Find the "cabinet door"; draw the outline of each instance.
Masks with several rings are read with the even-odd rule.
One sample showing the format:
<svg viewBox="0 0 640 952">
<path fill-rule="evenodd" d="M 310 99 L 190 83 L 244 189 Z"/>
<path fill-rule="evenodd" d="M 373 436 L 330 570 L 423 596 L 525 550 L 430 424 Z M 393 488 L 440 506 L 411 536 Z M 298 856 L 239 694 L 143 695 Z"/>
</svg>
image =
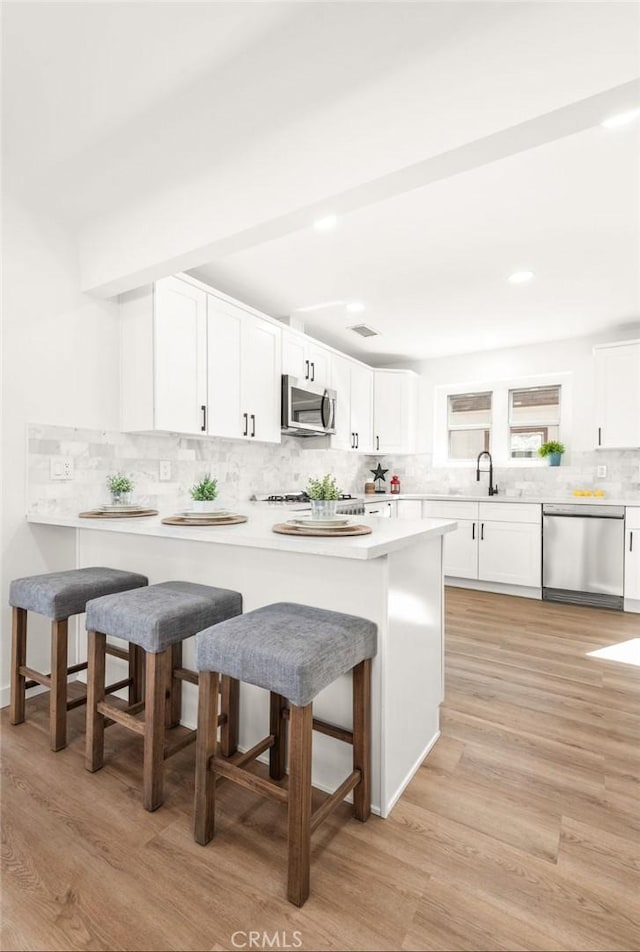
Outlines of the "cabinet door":
<svg viewBox="0 0 640 952">
<path fill-rule="evenodd" d="M 243 318 L 245 313 L 241 308 L 208 294 L 208 431 L 210 435 L 232 438 L 240 438 L 244 431 L 241 402 L 241 359 Z"/>
<path fill-rule="evenodd" d="M 539 524 L 527 523 L 480 521 L 480 530 L 478 568 L 478 579 L 499 582 L 506 584 L 534 587 L 541 587 L 541 528 Z"/>
<path fill-rule="evenodd" d="M 207 386 L 206 341 L 207 337 L 207 296 L 205 292 L 176 278 L 166 278 L 155 285 L 154 318 L 154 424 L 155 429 L 185 433 L 203 433 Z"/>
<path fill-rule="evenodd" d="M 423 514 L 422 500 L 396 500 L 397 512 L 397 516 L 402 519 L 421 519 Z"/>
<path fill-rule="evenodd" d="M 309 362 L 309 378 L 311 382 L 324 387 L 329 387 L 332 385 L 331 362 L 332 355 L 331 352 L 309 341 L 307 348 L 307 358 Z"/>
<path fill-rule="evenodd" d="M 356 449 L 362 452 L 371 453 L 373 448 L 373 370 L 359 364 L 351 363 L 351 431 L 356 434 Z"/>
<path fill-rule="evenodd" d="M 595 349 L 596 395 L 596 446 L 607 448 L 635 448 L 640 446 L 640 342 L 633 342 Z"/>
<path fill-rule="evenodd" d="M 346 358 L 334 355 L 333 362 L 333 388 L 336 392 L 336 420 L 335 424 L 336 432 L 331 438 L 331 448 L 348 449 L 353 448 L 353 443 L 351 421 L 351 362 Z"/>
<path fill-rule="evenodd" d="M 414 446 L 416 418 L 415 405 L 417 401 L 417 381 L 413 374 L 407 372 L 376 370 L 374 374 L 374 418 L 373 452 L 388 453 L 410 452 Z"/>
<path fill-rule="evenodd" d="M 443 563 L 445 575 L 456 578 L 478 579 L 478 524 L 475 520 L 457 519 L 457 530 L 446 533 L 444 537 L 444 554 Z"/>
<path fill-rule="evenodd" d="M 290 332 L 286 328 L 282 330 L 282 374 L 289 375 L 301 380 L 307 379 L 306 374 L 306 370 L 305 339 L 301 335 Z"/>
<path fill-rule="evenodd" d="M 281 348 L 280 330 L 276 325 L 245 312 L 243 320 L 241 359 L 241 394 L 242 414 L 247 413 L 249 421 L 248 430 L 248 438 L 262 441 L 279 443 L 281 439 Z"/>
<path fill-rule="evenodd" d="M 624 587 L 625 609 L 629 610 L 625 600 L 632 600 L 638 603 L 632 610 L 640 611 L 640 508 L 636 507 L 626 509 L 625 520 L 626 529 L 625 536 L 625 564 Z"/>
</svg>

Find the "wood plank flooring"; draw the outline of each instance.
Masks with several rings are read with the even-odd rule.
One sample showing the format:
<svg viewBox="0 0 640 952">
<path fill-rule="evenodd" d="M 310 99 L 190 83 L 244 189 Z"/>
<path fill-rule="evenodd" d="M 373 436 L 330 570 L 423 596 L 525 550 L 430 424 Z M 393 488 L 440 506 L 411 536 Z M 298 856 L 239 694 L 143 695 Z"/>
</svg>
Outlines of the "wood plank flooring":
<svg viewBox="0 0 640 952">
<path fill-rule="evenodd" d="M 640 616 L 558 605 L 456 589 L 447 589 L 447 690 L 442 737 L 389 817 L 359 824 L 343 806 L 314 834 L 311 897 L 300 911 L 285 901 L 285 815 L 278 806 L 224 783 L 219 789 L 217 838 L 204 849 L 191 839 L 194 748 L 186 749 L 167 762 L 166 805 L 152 815 L 141 807 L 141 739 L 116 726 L 107 730 L 104 770 L 89 775 L 83 765 L 84 708 L 69 712 L 70 747 L 56 755 L 49 751 L 45 696 L 28 703 L 28 723 L 12 729 L 3 710 L 2 808 L 3 892 L 2 948 L 6 950 L 190 950 L 291 947 L 312 950 L 640 950 L 640 668 L 587 656 L 588 651 L 640 636 Z"/>
</svg>

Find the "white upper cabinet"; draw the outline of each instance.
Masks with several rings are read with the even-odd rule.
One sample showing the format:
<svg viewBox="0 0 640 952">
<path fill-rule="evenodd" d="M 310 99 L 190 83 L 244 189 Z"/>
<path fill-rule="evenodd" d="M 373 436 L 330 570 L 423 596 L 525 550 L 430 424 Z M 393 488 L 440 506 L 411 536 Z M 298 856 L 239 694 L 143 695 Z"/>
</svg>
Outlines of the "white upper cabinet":
<svg viewBox="0 0 640 952">
<path fill-rule="evenodd" d="M 249 311 L 230 299 L 207 293 L 200 285 L 172 277 L 126 295 L 121 300 L 121 417 L 123 430 L 143 431 L 158 430 L 280 442 L 280 418 L 281 332 L 278 324 Z"/>
<path fill-rule="evenodd" d="M 373 452 L 378 453 L 406 453 L 415 451 L 418 387 L 418 376 L 411 371 L 401 370 L 374 370 L 374 401 Z"/>
<path fill-rule="evenodd" d="M 602 448 L 640 448 L 640 341 L 627 341 L 594 348 L 595 366 L 596 429 L 595 445 Z"/>
<path fill-rule="evenodd" d="M 332 352 L 308 336 L 285 327 L 282 331 L 282 373 L 324 387 L 330 387 L 332 383 Z"/>
<path fill-rule="evenodd" d="M 333 374 L 332 386 L 336 393 L 336 433 L 331 438 L 331 448 L 349 449 L 370 453 L 373 445 L 373 370 L 366 366 L 345 356 L 332 354 Z"/>
<path fill-rule="evenodd" d="M 276 324 L 250 313 L 234 302 L 209 293 L 208 297 L 208 435 L 268 442 L 280 442 L 280 329 Z"/>
</svg>

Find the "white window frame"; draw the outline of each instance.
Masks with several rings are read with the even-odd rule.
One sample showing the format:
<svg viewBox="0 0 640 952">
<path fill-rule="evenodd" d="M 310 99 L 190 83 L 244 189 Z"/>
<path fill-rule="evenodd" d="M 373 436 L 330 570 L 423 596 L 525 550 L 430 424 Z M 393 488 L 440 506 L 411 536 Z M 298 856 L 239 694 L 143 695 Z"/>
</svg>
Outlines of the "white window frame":
<svg viewBox="0 0 640 952">
<path fill-rule="evenodd" d="M 569 444 L 570 449 L 573 414 L 572 387 L 573 375 L 570 371 L 546 374 L 476 381 L 436 386 L 434 396 L 433 443 L 433 467 L 462 468 L 475 468 L 476 460 L 464 460 L 450 459 L 448 455 L 448 396 L 453 395 L 492 391 L 491 452 L 494 466 L 517 468 L 545 466 L 548 462 L 541 458 L 523 458 L 515 459 L 510 456 L 509 390 L 548 386 L 557 386 L 561 387 L 560 407 L 559 440 Z"/>
</svg>

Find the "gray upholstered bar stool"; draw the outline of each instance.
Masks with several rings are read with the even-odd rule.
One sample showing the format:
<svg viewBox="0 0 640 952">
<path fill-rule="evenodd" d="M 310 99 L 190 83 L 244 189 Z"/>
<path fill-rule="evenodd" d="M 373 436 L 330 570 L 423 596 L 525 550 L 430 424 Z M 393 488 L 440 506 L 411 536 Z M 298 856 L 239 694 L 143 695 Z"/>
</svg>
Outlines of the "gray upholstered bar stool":
<svg viewBox="0 0 640 952">
<path fill-rule="evenodd" d="M 143 805 L 151 812 L 163 803 L 164 760 L 194 740 L 196 732 L 192 731 L 171 746 L 165 746 L 165 729 L 178 726 L 181 714 L 181 681 L 199 682 L 197 672 L 182 668 L 182 642 L 205 627 L 213 626 L 242 612 L 242 596 L 239 592 L 183 581 L 168 581 L 135 591 L 96 599 L 88 603 L 86 620 L 89 643 L 86 767 L 91 773 L 103 767 L 105 726 L 114 722 L 144 736 Z M 145 654 L 145 699 L 124 709 L 105 700 L 105 644 L 109 634 L 141 647 Z M 222 724 L 222 753 L 226 757 L 235 751 L 237 743 L 238 701 L 238 683 L 226 678 L 222 687 L 222 713 L 218 717 L 216 697 L 216 726 Z M 144 721 L 135 716 L 144 710 Z"/>
<path fill-rule="evenodd" d="M 13 611 L 10 710 L 10 722 L 15 725 L 24 722 L 26 714 L 26 690 L 39 684 L 50 688 L 50 744 L 53 751 L 67 747 L 67 711 L 86 703 L 86 695 L 67 700 L 67 676 L 87 668 L 87 662 L 68 666 L 68 621 L 70 617 L 83 613 L 88 601 L 96 597 L 148 586 L 146 575 L 104 567 L 89 567 L 21 578 L 11 581 L 9 601 Z M 51 619 L 51 671 L 47 674 L 27 667 L 27 612 L 34 612 Z M 129 678 L 107 687 L 110 692 L 129 686 L 132 699 L 141 686 L 140 656 L 135 650 L 129 655 L 112 646 L 108 646 L 109 652 L 129 659 Z"/>
<path fill-rule="evenodd" d="M 277 603 L 245 614 L 199 633 L 196 639 L 196 666 L 200 672 L 194 830 L 195 840 L 204 846 L 214 835 L 216 774 L 288 806 L 288 901 L 302 907 L 309 894 L 311 833 L 353 789 L 354 816 L 363 822 L 370 816 L 370 763 L 371 723 L 370 702 L 371 660 L 377 649 L 377 626 L 364 618 L 292 603 Z M 214 715 L 220 674 L 270 690 L 270 734 L 246 753 L 228 761 L 216 756 L 216 735 Z M 313 729 L 353 744 L 353 770 L 340 787 L 312 814 L 312 787 L 311 764 Z M 347 672 L 353 671 L 353 731 L 349 731 L 313 718 L 312 701 L 321 690 Z M 288 790 L 241 768 L 266 750 L 270 751 L 270 776 L 274 782 L 282 780 L 285 774 L 287 721 L 289 728 L 289 777 Z"/>
</svg>

